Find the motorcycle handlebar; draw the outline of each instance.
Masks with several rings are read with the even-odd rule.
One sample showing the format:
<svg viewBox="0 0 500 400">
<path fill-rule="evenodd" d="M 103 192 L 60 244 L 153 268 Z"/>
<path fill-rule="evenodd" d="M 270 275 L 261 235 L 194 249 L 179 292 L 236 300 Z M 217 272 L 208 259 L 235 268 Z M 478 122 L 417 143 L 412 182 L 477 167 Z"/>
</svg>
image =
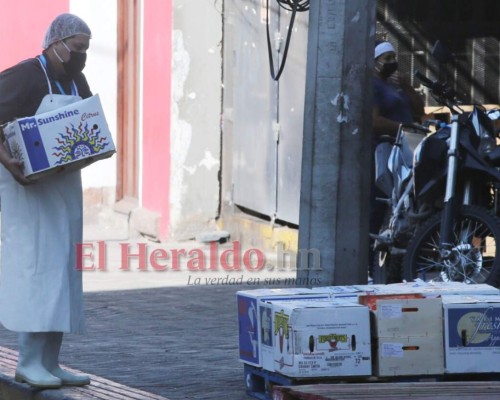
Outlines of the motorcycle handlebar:
<svg viewBox="0 0 500 400">
<path fill-rule="evenodd" d="M 414 74 L 415 77 L 422 82 L 423 85 L 431 89 L 435 88 L 434 87 L 434 82 L 432 81 L 420 72 L 421 71 L 416 70 Z"/>
<path fill-rule="evenodd" d="M 436 95 L 444 101 L 445 105 L 453 104 L 457 104 L 455 97 L 455 93 L 452 88 L 448 87 L 445 83 L 442 83 L 438 81 L 433 81 L 428 78 L 417 70 L 414 74 L 415 77 L 422 82 L 422 84 L 430 89 L 432 94 Z"/>
</svg>

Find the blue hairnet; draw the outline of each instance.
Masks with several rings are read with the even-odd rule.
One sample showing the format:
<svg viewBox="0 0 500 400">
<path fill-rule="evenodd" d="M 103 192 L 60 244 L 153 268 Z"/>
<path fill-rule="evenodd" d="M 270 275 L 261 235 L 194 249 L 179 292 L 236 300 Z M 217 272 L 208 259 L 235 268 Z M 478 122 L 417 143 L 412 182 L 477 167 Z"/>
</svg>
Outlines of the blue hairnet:
<svg viewBox="0 0 500 400">
<path fill-rule="evenodd" d="M 75 35 L 80 34 L 91 36 L 91 32 L 87 24 L 82 19 L 75 15 L 69 13 L 65 13 L 56 17 L 48 28 L 42 46 L 45 49 L 55 42 L 68 38 Z"/>
</svg>

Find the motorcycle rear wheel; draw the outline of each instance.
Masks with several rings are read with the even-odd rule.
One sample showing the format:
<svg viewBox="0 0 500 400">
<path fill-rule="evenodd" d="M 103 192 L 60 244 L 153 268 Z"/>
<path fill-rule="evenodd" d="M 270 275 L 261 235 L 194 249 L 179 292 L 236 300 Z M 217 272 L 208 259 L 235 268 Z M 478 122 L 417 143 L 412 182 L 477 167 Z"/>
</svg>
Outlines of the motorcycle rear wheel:
<svg viewBox="0 0 500 400">
<path fill-rule="evenodd" d="M 449 257 L 443 257 L 439 249 L 441 218 L 441 212 L 429 219 L 423 226 L 416 231 L 408 246 L 404 261 L 404 278 L 409 281 L 419 278 L 425 281 L 458 281 L 468 283 L 486 283 L 496 286 L 500 285 L 500 219 L 483 208 L 475 206 L 462 206 L 458 211 L 453 230 L 453 244 Z"/>
</svg>

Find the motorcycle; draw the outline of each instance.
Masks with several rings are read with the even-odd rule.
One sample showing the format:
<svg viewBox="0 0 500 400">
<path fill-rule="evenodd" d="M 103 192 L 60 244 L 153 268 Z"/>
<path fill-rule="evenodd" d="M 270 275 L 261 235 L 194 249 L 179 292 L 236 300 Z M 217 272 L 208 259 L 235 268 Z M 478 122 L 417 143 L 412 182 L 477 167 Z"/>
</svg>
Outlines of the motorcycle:
<svg viewBox="0 0 500 400">
<path fill-rule="evenodd" d="M 378 199 L 388 205 L 381 231 L 370 236 L 375 240 L 376 259 L 373 273 L 374 283 L 391 283 L 403 280 L 411 281 L 417 278 L 427 281 L 459 281 L 467 283 L 486 283 L 496 286 L 500 286 L 500 220 L 499 216 L 500 162 L 500 146 L 496 145 L 496 133 L 492 122 L 500 117 L 500 110 L 486 111 L 482 106 L 474 105 L 471 111 L 465 111 L 453 90 L 444 82 L 432 81 L 417 71 L 414 75 L 430 92 L 437 102 L 451 110 L 451 124 L 443 124 L 438 121 L 430 121 L 437 129 L 432 132 L 425 126 L 401 125 L 394 143 L 386 141 L 379 144 L 375 151 L 376 171 L 376 184 L 388 198 Z"/>
</svg>

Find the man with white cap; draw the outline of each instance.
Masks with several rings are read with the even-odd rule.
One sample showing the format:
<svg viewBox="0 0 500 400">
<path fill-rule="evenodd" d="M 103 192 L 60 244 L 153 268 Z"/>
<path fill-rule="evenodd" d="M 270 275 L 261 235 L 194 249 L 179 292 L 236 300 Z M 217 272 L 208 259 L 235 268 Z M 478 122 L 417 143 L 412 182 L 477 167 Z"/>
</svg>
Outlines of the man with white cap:
<svg viewBox="0 0 500 400">
<path fill-rule="evenodd" d="M 422 98 L 418 95 L 410 84 L 407 78 L 402 78 L 398 71 L 398 64 L 394 47 L 390 42 L 384 41 L 376 44 L 374 55 L 375 60 L 373 85 L 374 89 L 373 126 L 373 131 L 375 140 L 381 135 L 389 135 L 395 137 L 401 123 L 408 123 L 419 122 L 424 114 L 424 104 Z"/>
<path fill-rule="evenodd" d="M 378 41 L 374 50 L 374 64 L 373 91 L 374 98 L 372 116 L 372 154 L 380 140 L 381 135 L 396 137 L 400 124 L 405 123 L 409 124 L 420 121 L 424 114 L 424 104 L 422 98 L 413 88 L 406 77 L 402 77 L 398 72 L 398 66 L 395 49 L 391 43 L 386 41 Z M 371 199 L 370 220 L 370 233 L 378 234 L 386 211 L 386 204 L 375 199 L 387 197 L 376 185 L 372 176 L 370 199 Z M 370 240 L 369 259 L 369 275 L 373 273 L 373 265 L 376 264 L 373 246 L 373 240 Z M 388 271 L 388 283 L 398 282 L 401 278 L 397 271 Z"/>
<path fill-rule="evenodd" d="M 24 176 L 22 163 L 11 156 L 4 145 L 0 143 L 0 197 L 2 212 L 1 242 L 0 321 L 7 329 L 19 332 L 19 355 L 15 379 L 35 387 L 48 388 L 57 388 L 63 385 L 85 385 L 90 383 L 88 375 L 76 375 L 59 368 L 59 353 L 64 333 L 84 333 L 84 323 L 82 280 L 81 272 L 76 269 L 76 247 L 82 240 L 82 194 L 80 171 L 58 173 L 33 182 Z M 86 23 L 77 16 L 65 13 L 56 17 L 47 30 L 43 45 L 44 51 L 37 57 L 25 60 L 0 73 L 0 123 L 53 110 L 93 95 L 83 74 L 91 33 Z"/>
</svg>

